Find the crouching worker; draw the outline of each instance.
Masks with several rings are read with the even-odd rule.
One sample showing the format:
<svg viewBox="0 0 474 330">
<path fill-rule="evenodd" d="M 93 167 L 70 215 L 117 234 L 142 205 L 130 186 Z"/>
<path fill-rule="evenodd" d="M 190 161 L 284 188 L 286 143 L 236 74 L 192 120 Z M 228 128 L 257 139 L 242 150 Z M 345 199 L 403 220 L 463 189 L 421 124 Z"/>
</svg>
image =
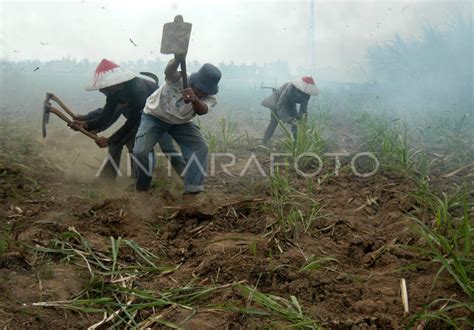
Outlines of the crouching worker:
<svg viewBox="0 0 474 330">
<path fill-rule="evenodd" d="M 134 150 L 134 156 L 136 163 L 137 173 L 136 190 L 148 190 L 151 184 L 153 169 L 155 165 L 155 158 L 152 152 L 154 146 L 162 137 L 166 133 L 170 134 L 178 144 L 187 163 L 184 172 L 185 194 L 196 194 L 204 190 L 204 179 L 206 175 L 208 155 L 208 146 L 198 126 L 191 121 L 196 115 L 203 115 L 216 105 L 216 96 L 221 75 L 220 69 L 211 64 L 204 64 L 197 72 L 190 75 L 189 80 L 190 87 L 183 90 L 181 75 L 177 70 L 181 57 L 176 57 L 168 63 L 165 72 L 166 82 L 147 99 L 136 138 Z"/>
<path fill-rule="evenodd" d="M 129 71 L 110 61 L 103 59 L 97 67 L 91 85 L 85 90 L 89 91 L 98 90 L 106 95 L 106 103 L 104 107 L 90 112 L 85 115 L 79 115 L 70 126 L 74 129 L 82 127 L 89 131 L 98 132 L 108 129 L 122 114 L 126 119 L 126 123 L 108 138 L 100 137 L 96 142 L 99 147 L 103 148 L 108 147 L 108 157 L 100 177 L 114 181 L 119 171 L 121 154 L 124 146 L 132 153 L 135 140 L 135 136 L 140 122 L 142 110 L 146 102 L 147 97 L 151 95 L 158 87 L 157 81 L 153 81 L 137 77 L 133 72 Z M 170 157 L 173 168 L 179 174 L 184 170 L 185 164 L 183 157 L 177 155 L 170 135 L 163 135 L 159 142 L 163 153 L 174 155 Z M 132 160 L 132 173 L 135 174 L 134 164 Z"/>
<path fill-rule="evenodd" d="M 312 77 L 310 76 L 305 76 L 286 83 L 274 91 L 272 95 L 263 100 L 261 105 L 271 110 L 271 119 L 263 138 L 262 143 L 266 146 L 273 135 L 280 119 L 284 123 L 291 125 L 293 135 L 296 139 L 297 127 L 296 120 L 306 115 L 308 103 L 311 95 L 318 95 L 319 91 Z M 299 103 L 299 113 L 295 106 Z"/>
</svg>

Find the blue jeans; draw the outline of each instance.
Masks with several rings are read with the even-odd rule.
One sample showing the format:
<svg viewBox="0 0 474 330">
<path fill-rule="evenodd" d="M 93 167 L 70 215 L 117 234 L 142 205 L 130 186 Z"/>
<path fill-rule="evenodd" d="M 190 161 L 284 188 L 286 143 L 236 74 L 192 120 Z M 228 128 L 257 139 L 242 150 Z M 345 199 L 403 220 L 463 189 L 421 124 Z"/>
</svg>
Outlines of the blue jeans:
<svg viewBox="0 0 474 330">
<path fill-rule="evenodd" d="M 114 164 L 108 161 L 103 170 L 101 177 L 111 182 L 115 181 L 118 174 L 116 169 L 120 168 L 120 163 L 123 147 L 126 146 L 130 155 L 134 149 L 135 136 L 133 135 L 116 143 L 110 144 L 108 148 L 109 157 L 113 160 Z M 168 158 L 175 172 L 180 176 L 185 168 L 186 163 L 182 156 L 179 156 L 177 151 L 173 144 L 173 140 L 169 134 L 163 134 L 158 142 L 161 150 Z M 131 172 L 133 176 L 136 176 L 136 165 L 133 160 L 131 163 Z M 175 156 L 168 156 L 173 155 Z"/>
<path fill-rule="evenodd" d="M 181 124 L 170 124 L 165 122 L 154 116 L 147 114 L 142 114 L 140 126 L 136 135 L 134 151 L 134 160 L 136 163 L 137 176 L 136 185 L 136 190 L 149 190 L 151 183 L 153 170 L 156 163 L 156 159 L 152 149 L 166 132 L 177 142 L 181 149 L 183 156 L 187 163 L 181 176 L 184 176 L 185 192 L 191 193 L 205 190 L 203 185 L 207 170 L 208 150 L 208 146 L 198 126 L 192 122 Z"/>
</svg>

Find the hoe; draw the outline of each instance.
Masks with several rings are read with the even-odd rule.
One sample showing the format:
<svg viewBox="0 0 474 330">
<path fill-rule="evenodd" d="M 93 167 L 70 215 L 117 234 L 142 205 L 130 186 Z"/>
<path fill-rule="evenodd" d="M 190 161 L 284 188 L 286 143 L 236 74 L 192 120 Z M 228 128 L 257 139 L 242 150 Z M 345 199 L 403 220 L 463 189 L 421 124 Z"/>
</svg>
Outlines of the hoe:
<svg viewBox="0 0 474 330">
<path fill-rule="evenodd" d="M 76 116 L 58 97 L 51 93 L 47 92 L 43 108 L 43 117 L 42 126 L 43 138 L 45 138 L 47 133 L 46 129 L 46 125 L 49 123 L 50 113 L 54 113 L 56 115 L 68 124 L 71 124 Z M 98 136 L 88 131 L 83 128 L 79 128 L 79 131 L 93 140 L 97 140 Z M 51 105 L 51 100 L 57 103 L 72 119 L 68 118 L 66 115 L 56 108 Z"/>
</svg>

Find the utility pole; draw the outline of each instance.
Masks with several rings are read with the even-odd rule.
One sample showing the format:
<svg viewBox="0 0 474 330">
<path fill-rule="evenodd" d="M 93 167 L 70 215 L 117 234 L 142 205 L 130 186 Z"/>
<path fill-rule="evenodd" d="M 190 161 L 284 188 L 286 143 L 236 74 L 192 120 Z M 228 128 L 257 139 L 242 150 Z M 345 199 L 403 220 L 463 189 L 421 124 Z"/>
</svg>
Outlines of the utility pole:
<svg viewBox="0 0 474 330">
<path fill-rule="evenodd" d="M 309 70 L 312 71 L 315 69 L 315 62 L 316 58 L 315 49 L 315 18 L 314 14 L 315 10 L 315 0 L 311 0 L 310 2 L 308 32 L 308 62 Z"/>
</svg>

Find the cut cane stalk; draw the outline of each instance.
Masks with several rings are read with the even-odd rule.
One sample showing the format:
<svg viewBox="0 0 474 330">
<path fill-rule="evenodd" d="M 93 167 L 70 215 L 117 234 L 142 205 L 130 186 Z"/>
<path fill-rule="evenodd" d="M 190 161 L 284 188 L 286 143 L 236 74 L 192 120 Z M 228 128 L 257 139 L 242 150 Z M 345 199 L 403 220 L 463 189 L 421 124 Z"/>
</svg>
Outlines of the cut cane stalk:
<svg viewBox="0 0 474 330">
<path fill-rule="evenodd" d="M 408 296 L 407 291 L 406 283 L 405 279 L 401 279 L 400 284 L 401 292 L 401 296 L 404 309 L 404 314 L 408 314 L 409 312 Z"/>
</svg>

